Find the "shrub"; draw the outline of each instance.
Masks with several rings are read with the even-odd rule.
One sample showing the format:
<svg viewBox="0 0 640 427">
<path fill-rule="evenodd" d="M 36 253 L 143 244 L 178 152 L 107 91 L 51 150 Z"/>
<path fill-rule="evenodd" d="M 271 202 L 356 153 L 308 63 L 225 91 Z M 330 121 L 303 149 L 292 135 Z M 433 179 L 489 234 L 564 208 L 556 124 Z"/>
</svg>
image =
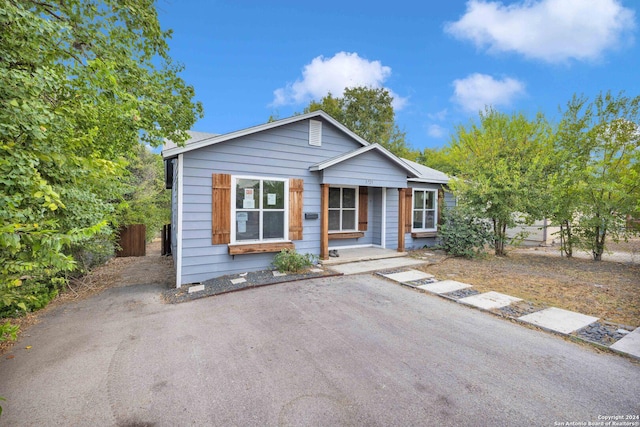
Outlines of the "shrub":
<svg viewBox="0 0 640 427">
<path fill-rule="evenodd" d="M 485 221 L 473 216 L 460 207 L 443 210 L 443 223 L 440 227 L 439 236 L 441 240 L 437 247 L 454 256 L 462 256 L 468 258 L 473 258 L 483 253 L 486 246 L 492 242 L 493 234 L 490 225 Z"/>
<path fill-rule="evenodd" d="M 17 341 L 17 333 L 19 329 L 19 325 L 12 325 L 10 321 L 5 322 L 7 323 L 0 324 L 0 342 L 7 341 Z"/>
<path fill-rule="evenodd" d="M 293 249 L 284 249 L 274 257 L 273 265 L 279 272 L 297 272 L 310 267 L 315 264 L 317 257 L 311 254 L 302 254 L 298 253 Z"/>
</svg>

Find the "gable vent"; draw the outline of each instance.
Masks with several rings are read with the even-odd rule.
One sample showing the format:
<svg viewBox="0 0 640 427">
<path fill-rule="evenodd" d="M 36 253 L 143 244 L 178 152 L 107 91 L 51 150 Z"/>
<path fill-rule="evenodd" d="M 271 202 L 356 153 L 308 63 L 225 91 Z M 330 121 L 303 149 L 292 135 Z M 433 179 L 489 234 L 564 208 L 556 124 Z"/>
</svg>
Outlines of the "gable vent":
<svg viewBox="0 0 640 427">
<path fill-rule="evenodd" d="M 314 146 L 321 146 L 322 136 L 322 122 L 315 120 L 309 120 L 309 145 Z"/>
</svg>

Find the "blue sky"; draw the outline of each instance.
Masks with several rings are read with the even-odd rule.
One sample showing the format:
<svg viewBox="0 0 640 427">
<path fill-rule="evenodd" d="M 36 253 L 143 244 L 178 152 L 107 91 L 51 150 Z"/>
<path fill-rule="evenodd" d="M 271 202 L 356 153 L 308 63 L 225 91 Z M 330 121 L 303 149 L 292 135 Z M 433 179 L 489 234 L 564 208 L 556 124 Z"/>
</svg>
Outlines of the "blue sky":
<svg viewBox="0 0 640 427">
<path fill-rule="evenodd" d="M 592 98 L 602 91 L 625 91 L 628 96 L 640 96 L 640 49 L 638 45 L 640 2 L 633 0 L 423 1 L 371 1 L 365 2 L 333 1 L 313 2 L 229 0 L 159 0 L 157 7 L 162 28 L 175 31 L 170 42 L 172 58 L 187 67 L 181 76 L 196 89 L 196 98 L 204 104 L 205 117 L 196 123 L 193 130 L 216 133 L 226 133 L 266 122 L 271 114 L 284 118 L 302 111 L 311 99 L 319 99 L 329 91 L 340 96 L 345 87 L 358 86 L 384 87 L 394 94 L 397 124 L 407 133 L 407 142 L 417 149 L 442 147 L 448 143 L 456 125 L 469 123 L 486 104 L 505 112 L 521 111 L 530 116 L 543 111 L 551 121 L 559 118 L 559 108 L 564 107 L 574 94 L 582 94 Z"/>
</svg>

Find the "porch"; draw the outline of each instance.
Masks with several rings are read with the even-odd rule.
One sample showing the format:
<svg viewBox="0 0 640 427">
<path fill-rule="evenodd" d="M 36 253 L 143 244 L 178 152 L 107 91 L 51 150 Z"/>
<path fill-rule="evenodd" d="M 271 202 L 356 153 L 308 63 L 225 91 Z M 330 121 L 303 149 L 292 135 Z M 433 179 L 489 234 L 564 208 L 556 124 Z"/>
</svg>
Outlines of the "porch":
<svg viewBox="0 0 640 427">
<path fill-rule="evenodd" d="M 339 257 L 330 257 L 321 261 L 323 265 L 328 266 L 348 263 L 366 261 L 386 259 L 403 257 L 407 255 L 407 252 L 399 252 L 394 249 L 389 249 L 374 247 L 362 247 L 358 248 L 344 248 L 346 249 L 335 248 L 338 252 Z"/>
</svg>

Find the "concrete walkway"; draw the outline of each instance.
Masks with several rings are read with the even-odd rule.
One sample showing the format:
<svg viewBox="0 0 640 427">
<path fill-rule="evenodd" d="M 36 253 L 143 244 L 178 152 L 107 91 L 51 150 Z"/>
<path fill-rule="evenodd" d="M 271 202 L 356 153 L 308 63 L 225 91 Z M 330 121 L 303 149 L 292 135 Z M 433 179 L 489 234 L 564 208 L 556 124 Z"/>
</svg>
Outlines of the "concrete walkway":
<svg viewBox="0 0 640 427">
<path fill-rule="evenodd" d="M 496 292 L 479 293 L 473 290 L 465 297 L 465 291 L 471 291 L 471 285 L 451 280 L 438 281 L 430 274 L 408 267 L 421 264 L 425 261 L 404 257 L 382 258 L 390 253 L 382 249 L 378 254 L 381 258 L 368 261 L 358 261 L 356 256 L 346 256 L 342 259 L 350 262 L 338 264 L 330 263 L 329 268 L 335 271 L 348 275 L 379 271 L 379 275 L 391 280 L 414 288 L 418 290 L 442 296 L 470 306 L 485 310 L 493 310 L 507 307 L 522 300 L 518 298 Z M 521 322 L 530 324 L 555 333 L 570 336 L 589 341 L 576 334 L 580 330 L 598 322 L 599 318 L 554 307 L 550 307 L 519 316 L 508 316 Z M 605 345 L 615 351 L 640 359 L 640 327 L 632 331 L 621 328 L 617 331 L 625 335 L 614 343 Z M 353 254 L 361 251 L 354 249 Z"/>
</svg>

